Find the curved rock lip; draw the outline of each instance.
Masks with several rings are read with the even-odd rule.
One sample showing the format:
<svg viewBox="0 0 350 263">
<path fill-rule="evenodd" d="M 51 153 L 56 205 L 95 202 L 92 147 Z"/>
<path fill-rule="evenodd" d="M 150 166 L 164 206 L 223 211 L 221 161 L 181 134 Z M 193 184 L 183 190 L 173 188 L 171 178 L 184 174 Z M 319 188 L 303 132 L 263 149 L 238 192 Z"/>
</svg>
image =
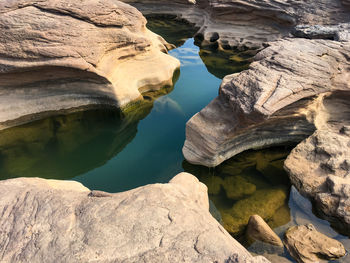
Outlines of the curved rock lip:
<svg viewBox="0 0 350 263">
<path fill-rule="evenodd" d="M 57 1 L 5 0 L 0 3 L 0 29 L 3 35 L 0 47 L 0 125 L 1 129 L 52 114 L 95 107 L 113 107 L 122 109 L 135 102 L 143 99 L 141 92 L 159 89 L 165 85 L 173 85 L 173 72 L 180 67 L 180 62 L 166 53 L 171 46 L 163 39 L 146 28 L 146 20 L 139 11 L 125 3 L 110 0 L 102 2 L 95 0 L 85 3 L 66 1 Z"/>
<path fill-rule="evenodd" d="M 199 182 L 197 178 L 187 173 L 179 173 L 169 183 L 148 185 L 125 192 L 112 194 L 100 191 L 91 191 L 78 182 L 68 181 L 48 180 L 37 178 L 19 178 L 1 181 L 0 190 L 3 194 L 0 203 L 0 232 L 0 243 L 4 244 L 0 258 L 1 262 L 57 262 L 57 257 L 63 262 L 208 262 L 266 262 L 270 262 L 262 257 L 253 257 L 248 251 L 229 235 L 226 231 L 209 213 L 209 203 L 206 185 Z"/>
<path fill-rule="evenodd" d="M 183 149 L 184 156 L 189 162 L 211 167 L 219 164 L 244 150 L 255 149 L 294 142 L 298 143 L 312 134 L 321 120 L 321 115 L 318 120 L 315 113 L 319 110 L 317 97 L 328 92 L 333 92 L 339 90 L 349 90 L 349 63 L 346 55 L 350 50 L 349 42 L 338 42 L 327 40 L 285 39 L 270 43 L 268 47 L 257 54 L 249 69 L 239 73 L 226 76 L 221 85 L 218 98 L 214 99 L 210 104 L 189 120 L 186 126 L 186 139 Z"/>
</svg>

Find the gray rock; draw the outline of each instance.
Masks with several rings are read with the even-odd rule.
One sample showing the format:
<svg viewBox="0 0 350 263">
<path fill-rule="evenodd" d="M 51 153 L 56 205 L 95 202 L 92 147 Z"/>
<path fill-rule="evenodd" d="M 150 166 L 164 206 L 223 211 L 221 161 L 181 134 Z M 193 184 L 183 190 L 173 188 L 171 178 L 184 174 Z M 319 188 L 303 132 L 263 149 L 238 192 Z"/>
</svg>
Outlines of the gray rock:
<svg viewBox="0 0 350 263">
<path fill-rule="evenodd" d="M 344 256 L 346 252 L 343 245 L 338 241 L 330 238 L 317 231 L 312 224 L 307 224 L 309 225 L 295 226 L 291 228 L 286 231 L 284 242 L 288 250 L 292 257 L 300 263 L 306 263 L 319 262 L 321 258 L 324 259 L 336 259 Z"/>
<path fill-rule="evenodd" d="M 342 23 L 344 24 L 332 25 L 325 25 L 327 26 L 319 25 L 300 25 L 296 26 L 293 32 L 293 36 L 294 35 L 297 37 L 302 37 L 310 39 L 329 39 L 339 41 L 350 41 L 350 34 L 349 32 L 350 28 L 350 24 L 348 23 Z"/>
<path fill-rule="evenodd" d="M 165 85 L 171 85 L 174 70 L 180 66 L 179 60 L 165 54 L 170 46 L 160 37 L 146 29 L 146 21 L 140 12 L 130 5 L 114 0 L 101 1 L 95 0 L 84 2 L 79 1 L 57 0 L 5 0 L 0 2 L 0 30 L 2 34 L 0 46 L 0 128 L 12 126 L 45 116 L 79 109 L 104 106 L 124 108 L 132 102 L 143 100 L 141 93 L 150 90 L 156 90 Z"/>
<path fill-rule="evenodd" d="M 221 226 L 209 213 L 207 188 L 192 175 L 185 173 L 181 173 L 173 178 L 168 184 L 153 184 L 121 193 L 112 194 L 96 191 L 91 191 L 79 183 L 68 181 L 47 180 L 36 178 L 18 178 L 0 182 L 2 197 L 0 201 L 0 262 L 7 262 L 195 262 L 270 262 L 262 257 L 253 257 L 236 241 Z"/>
</svg>

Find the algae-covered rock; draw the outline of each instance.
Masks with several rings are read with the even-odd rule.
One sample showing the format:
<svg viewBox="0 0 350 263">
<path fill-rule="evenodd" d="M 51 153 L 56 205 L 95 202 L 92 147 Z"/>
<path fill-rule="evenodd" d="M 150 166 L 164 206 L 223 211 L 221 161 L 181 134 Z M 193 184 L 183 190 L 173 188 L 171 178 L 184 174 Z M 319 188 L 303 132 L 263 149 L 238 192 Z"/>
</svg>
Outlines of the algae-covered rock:
<svg viewBox="0 0 350 263">
<path fill-rule="evenodd" d="M 278 209 L 276 211 L 273 215 L 269 220 L 268 223 L 271 228 L 276 228 L 285 225 L 291 221 L 291 216 L 290 209 L 287 203 L 286 203 L 283 205 Z"/>
<path fill-rule="evenodd" d="M 221 177 L 217 176 L 208 175 L 200 177 L 200 181 L 204 183 L 208 188 L 208 193 L 211 194 L 219 194 L 221 187 L 224 183 L 224 181 Z"/>
<path fill-rule="evenodd" d="M 223 187 L 225 190 L 227 198 L 235 200 L 238 200 L 247 195 L 249 195 L 253 194 L 256 190 L 256 186 L 253 184 L 248 182 L 244 177 L 240 176 L 228 176 L 230 177 L 225 177 L 223 181 Z"/>
<path fill-rule="evenodd" d="M 258 214 L 265 220 L 271 219 L 274 214 L 285 202 L 287 197 L 287 193 L 284 187 L 278 188 L 257 190 L 254 194 L 247 198 L 239 201 L 234 204 L 232 208 L 227 210 L 222 213 L 222 217 L 224 224 L 225 229 L 232 234 L 238 234 L 242 232 L 247 224 L 249 219 L 251 215 Z"/>
</svg>

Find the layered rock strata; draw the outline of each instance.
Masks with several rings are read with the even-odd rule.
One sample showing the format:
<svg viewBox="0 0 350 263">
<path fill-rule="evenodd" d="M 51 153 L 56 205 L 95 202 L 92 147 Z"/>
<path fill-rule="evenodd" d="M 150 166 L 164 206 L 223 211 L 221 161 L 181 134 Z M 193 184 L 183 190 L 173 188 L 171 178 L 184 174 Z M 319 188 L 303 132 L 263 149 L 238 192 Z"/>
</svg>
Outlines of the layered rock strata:
<svg viewBox="0 0 350 263">
<path fill-rule="evenodd" d="M 318 106 L 314 96 L 330 91 L 349 89 L 349 62 L 346 54 L 350 53 L 350 44 L 346 42 L 339 42 L 323 40 L 285 39 L 270 43 L 270 46 L 257 54 L 249 69 L 245 71 L 225 77 L 220 88 L 219 96 L 187 123 L 186 130 L 186 139 L 183 150 L 185 158 L 192 163 L 205 165 L 211 167 L 216 166 L 225 160 L 245 150 L 293 142 L 299 142 L 304 138 L 313 133 L 316 125 L 315 113 Z"/>
<path fill-rule="evenodd" d="M 0 202 L 0 232 L 0 257 L 2 262 L 57 262 L 58 258 L 62 262 L 222 262 L 270 262 L 262 257 L 253 257 L 238 242 L 234 240 L 210 214 L 208 197 L 206 187 L 190 174 L 182 173 L 176 176 L 167 184 L 149 185 L 121 193 L 114 194 L 98 191 L 91 191 L 78 182 L 47 180 L 36 178 L 18 178 L 0 182 L 0 189 L 3 195 Z"/>
<path fill-rule="evenodd" d="M 109 0 L 103 2 L 96 0 L 85 2 L 57 1 L 5 0 L 0 3 L 0 29 L 2 33 L 0 48 L 0 127 L 4 128 L 28 121 L 43 115 L 94 106 L 107 106 L 123 108 L 131 103 L 142 99 L 142 92 L 157 89 L 165 85 L 171 85 L 174 71 L 180 65 L 178 60 L 166 54 L 169 46 L 162 38 L 148 30 L 145 25 L 146 21 L 142 14 L 133 7 L 121 2 Z"/>
<path fill-rule="evenodd" d="M 332 25 L 343 23 L 350 22 L 349 9 L 347 6 L 347 1 L 335 0 L 337 1 L 325 0 L 303 1 L 273 1 L 267 0 L 261 1 L 251 0 L 247 1 L 235 0 L 199 0 L 195 1 L 181 0 L 168 2 L 167 0 L 160 1 L 150 0 L 122 0 L 135 6 L 145 14 L 174 14 L 195 24 L 199 29 L 196 35 L 197 40 L 204 46 L 208 46 L 227 48 L 234 46 L 254 48 L 261 48 L 264 42 L 276 40 L 289 35 L 296 25 Z"/>
</svg>

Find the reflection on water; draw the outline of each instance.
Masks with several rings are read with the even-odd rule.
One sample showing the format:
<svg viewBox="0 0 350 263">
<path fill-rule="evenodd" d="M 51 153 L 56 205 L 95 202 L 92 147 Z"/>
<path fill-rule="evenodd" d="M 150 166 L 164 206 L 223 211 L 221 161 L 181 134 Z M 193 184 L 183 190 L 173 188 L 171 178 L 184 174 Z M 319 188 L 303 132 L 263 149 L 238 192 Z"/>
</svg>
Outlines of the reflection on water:
<svg viewBox="0 0 350 263">
<path fill-rule="evenodd" d="M 161 36 L 168 42 L 178 47 L 184 44 L 187 39 L 192 38 L 197 31 L 199 29 L 185 20 L 178 18 L 174 15 L 147 15 L 147 28 Z"/>
<path fill-rule="evenodd" d="M 100 110 L 93 110 L 52 117 L 9 129 L 0 132 L 0 178 L 4 179 L 23 176 L 30 177 L 37 177 L 61 179 L 68 179 L 88 171 L 102 165 L 108 160 L 120 152 L 135 136 L 137 132 L 137 125 L 138 121 L 147 111 L 142 112 L 142 115 L 134 114 L 127 117 L 122 117 L 120 112 L 115 110 L 102 109 Z"/>
<path fill-rule="evenodd" d="M 227 75 L 247 69 L 257 51 L 255 50 L 213 50 L 208 48 L 204 48 L 198 53 L 205 64 L 209 72 L 219 78 L 223 78 Z"/>
</svg>

